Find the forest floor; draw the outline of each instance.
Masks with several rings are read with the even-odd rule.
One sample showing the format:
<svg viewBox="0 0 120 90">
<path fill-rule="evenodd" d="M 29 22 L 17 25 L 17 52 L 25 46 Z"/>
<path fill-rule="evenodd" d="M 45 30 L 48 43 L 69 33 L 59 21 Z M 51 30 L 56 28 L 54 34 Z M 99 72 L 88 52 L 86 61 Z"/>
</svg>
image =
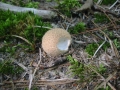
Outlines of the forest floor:
<svg viewBox="0 0 120 90">
<path fill-rule="evenodd" d="M 34 47 L 35 45 L 35 50 L 31 51 L 27 50 L 29 48 L 24 48 L 20 47 L 20 43 L 21 45 L 25 44 L 25 40 L 12 37 L 8 42 L 8 37 L 4 38 L 1 35 L 0 38 L 0 90 L 30 90 L 28 89 L 35 90 L 120 90 L 120 33 L 120 0 L 114 6 L 114 3 L 105 5 L 106 4 L 95 3 L 90 7 L 85 7 L 88 9 L 82 10 L 76 9 L 79 11 L 76 13 L 74 13 L 75 9 L 71 10 L 72 14 L 71 16 L 67 16 L 54 7 L 56 7 L 59 4 L 54 1 L 38 0 L 33 0 L 32 2 L 38 1 L 38 5 L 37 9 L 46 10 L 51 10 L 57 13 L 58 16 L 49 20 L 43 20 L 43 22 L 49 22 L 52 28 L 59 27 L 57 28 L 62 28 L 67 30 L 71 30 L 70 33 L 72 38 L 72 42 L 68 50 L 65 54 L 54 57 L 47 55 L 44 51 L 41 46 L 41 41 L 36 41 Z M 82 25 L 76 29 L 82 29 L 82 31 L 75 29 L 76 25 L 82 21 Z M 19 3 L 19 0 L 15 2 Z M 80 4 L 84 6 L 84 3 Z M 72 29 L 75 30 L 76 31 L 72 31 Z M 11 60 L 13 62 L 8 62 Z M 13 0 L 6 0 L 11 1 Z M 74 0 L 67 0 L 72 1 Z M 79 0 L 77 1 L 83 1 Z M 103 1 L 99 0 L 97 1 Z M 4 47 L 4 52 L 3 50 Z"/>
</svg>

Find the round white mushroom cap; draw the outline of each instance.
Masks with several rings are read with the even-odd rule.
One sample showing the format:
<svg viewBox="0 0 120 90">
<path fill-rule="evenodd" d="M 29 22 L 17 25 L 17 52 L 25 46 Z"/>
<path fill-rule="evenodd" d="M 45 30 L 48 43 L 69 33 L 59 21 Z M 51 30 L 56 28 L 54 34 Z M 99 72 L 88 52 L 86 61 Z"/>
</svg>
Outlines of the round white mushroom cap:
<svg viewBox="0 0 120 90">
<path fill-rule="evenodd" d="M 71 36 L 66 30 L 58 28 L 53 28 L 55 29 L 52 29 L 46 32 L 42 39 L 42 47 L 45 52 L 49 55 L 51 56 L 55 56 L 60 55 L 66 52 L 66 50 L 67 52 L 69 47 L 71 43 L 72 38 L 71 40 Z"/>
</svg>

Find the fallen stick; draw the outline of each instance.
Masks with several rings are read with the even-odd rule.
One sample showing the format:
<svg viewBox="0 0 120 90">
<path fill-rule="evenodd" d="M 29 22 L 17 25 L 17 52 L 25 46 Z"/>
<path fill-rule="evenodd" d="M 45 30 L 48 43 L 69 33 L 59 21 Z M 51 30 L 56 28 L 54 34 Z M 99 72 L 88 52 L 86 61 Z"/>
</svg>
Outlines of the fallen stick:
<svg viewBox="0 0 120 90">
<path fill-rule="evenodd" d="M 49 10 L 40 10 L 33 8 L 20 7 L 18 6 L 8 4 L 1 2 L 0 3 L 0 9 L 8 11 L 6 10 L 9 10 L 15 12 L 21 12 L 25 13 L 28 12 L 32 12 L 37 15 L 43 18 L 44 19 L 52 19 L 50 18 L 54 17 L 58 15 L 54 12 Z"/>
<path fill-rule="evenodd" d="M 79 81 L 79 79 L 71 79 L 67 78 L 63 78 L 61 79 L 49 80 L 47 79 L 39 80 L 34 84 L 37 85 L 44 85 L 42 86 L 47 85 L 60 85 L 74 82 Z M 27 84 L 28 86 L 29 81 L 27 80 L 23 80 L 25 81 L 13 81 L 13 82 L 16 86 L 18 84 L 19 85 L 23 84 L 26 85 Z M 11 81 L 6 81 L 2 83 L 0 83 L 1 86 L 7 85 L 10 85 L 11 83 Z"/>
</svg>

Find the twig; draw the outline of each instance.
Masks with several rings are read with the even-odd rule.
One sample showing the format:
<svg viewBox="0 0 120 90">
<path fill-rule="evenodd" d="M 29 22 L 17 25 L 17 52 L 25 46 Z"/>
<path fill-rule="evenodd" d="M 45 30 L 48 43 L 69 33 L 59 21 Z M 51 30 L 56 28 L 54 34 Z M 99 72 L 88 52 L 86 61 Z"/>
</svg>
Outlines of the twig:
<svg viewBox="0 0 120 90">
<path fill-rule="evenodd" d="M 29 90 L 31 89 L 32 82 L 35 74 L 37 70 L 39 67 L 41 60 L 41 49 L 39 47 L 39 57 L 40 59 L 33 73 L 32 75 L 31 73 L 31 76 L 29 84 Z"/>
<path fill-rule="evenodd" d="M 74 82 L 79 81 L 79 79 L 71 79 L 67 78 L 63 78 L 61 79 L 49 80 L 45 79 L 43 80 L 39 80 L 35 83 L 35 87 L 37 85 L 38 86 L 40 86 L 51 85 L 49 86 L 54 85 L 60 85 Z M 19 86 L 23 86 L 21 85 L 26 86 L 27 85 L 29 81 L 27 80 L 23 80 L 25 81 L 13 81 L 13 83 L 16 84 L 14 85 L 18 87 Z M 3 86 L 4 85 L 8 85 L 12 82 L 11 81 L 6 81 L 0 84 Z M 18 83 L 19 83 L 19 84 L 18 85 Z"/>
<path fill-rule="evenodd" d="M 24 13 L 28 12 L 32 12 L 37 15 L 43 18 L 44 19 L 52 19 L 50 18 L 54 17 L 58 15 L 54 12 L 49 10 L 40 10 L 33 8 L 29 8 L 16 6 L 8 4 L 1 2 L 0 3 L 0 9 L 8 11 L 6 10 L 9 10 L 15 12 L 20 12 Z"/>
</svg>

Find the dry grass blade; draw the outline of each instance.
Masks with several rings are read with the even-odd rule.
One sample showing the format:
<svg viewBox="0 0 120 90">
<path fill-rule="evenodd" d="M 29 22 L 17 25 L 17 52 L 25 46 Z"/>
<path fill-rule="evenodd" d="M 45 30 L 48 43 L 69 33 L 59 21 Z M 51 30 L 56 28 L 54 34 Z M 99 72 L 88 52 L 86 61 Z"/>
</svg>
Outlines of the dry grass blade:
<svg viewBox="0 0 120 90">
<path fill-rule="evenodd" d="M 33 79 L 34 77 L 32 73 L 32 70 L 30 70 L 29 79 L 29 90 L 31 90 L 32 84 Z"/>
<path fill-rule="evenodd" d="M 62 78 L 64 79 L 60 79 L 50 80 L 40 80 L 40 82 L 35 83 L 39 85 L 41 84 L 46 85 L 56 85 L 69 83 L 74 82 L 80 80 L 78 79 L 74 79 Z"/>
<path fill-rule="evenodd" d="M 103 81 L 100 85 L 94 88 L 94 90 L 99 90 L 97 89 L 104 87 L 102 86 L 106 86 L 106 84 L 112 88 L 113 90 L 117 90 L 108 82 L 113 76 L 116 76 L 114 75 L 118 72 L 115 71 L 112 75 L 111 73 L 107 79 L 106 79 L 99 73 L 94 69 L 92 67 L 88 67 L 93 71 L 94 71 L 97 75 L 101 77 Z"/>
<path fill-rule="evenodd" d="M 67 78 L 63 78 L 61 79 L 49 80 L 45 79 L 43 80 L 39 80 L 35 83 L 35 87 L 37 85 L 41 85 L 39 86 L 43 85 L 41 86 L 48 85 L 58 85 L 62 84 L 60 85 L 74 82 L 79 81 L 79 79 L 71 79 Z M 16 86 L 20 86 L 18 85 L 22 86 L 22 85 L 24 86 L 25 85 L 27 85 L 29 81 L 27 80 L 23 80 L 25 81 L 13 81 L 14 84 L 16 84 Z M 0 85 L 6 84 L 10 84 L 12 82 L 8 81 L 6 81 L 2 84 Z M 18 83 L 20 84 L 17 84 Z M 23 85 L 23 84 L 24 83 L 24 85 Z"/>
<path fill-rule="evenodd" d="M 110 83 L 106 83 L 109 85 L 107 86 L 110 86 L 112 90 L 116 90 Z"/>
<path fill-rule="evenodd" d="M 44 26 L 34 26 L 32 27 L 39 28 L 43 28 L 48 29 L 52 29 L 52 28 Z"/>
<path fill-rule="evenodd" d="M 120 58 L 119 53 L 116 47 L 112 41 L 110 40 L 109 40 L 111 47 L 112 50 L 117 58 Z"/>
<path fill-rule="evenodd" d="M 29 74 L 29 72 L 28 68 L 23 65 L 24 64 L 17 62 L 15 59 L 14 62 L 22 68 Z"/>
<path fill-rule="evenodd" d="M 100 28 L 96 23 L 93 22 L 95 21 L 92 21 L 97 28 L 98 26 L 99 31 L 109 40 L 113 53 L 115 53 L 115 55 L 118 59 L 120 57 L 119 54 L 118 50 L 117 49 L 114 44 L 108 36 L 109 35 L 105 34 L 105 32 L 101 30 L 101 26 Z M 87 17 L 87 16 L 86 15 L 86 17 Z"/>
<path fill-rule="evenodd" d="M 34 45 L 26 39 L 20 36 L 16 35 L 11 35 L 14 37 L 16 37 L 23 40 L 27 43 L 31 45 L 32 46 Z"/>
<path fill-rule="evenodd" d="M 97 3 L 97 4 L 101 4 L 103 0 L 98 0 Z"/>
<path fill-rule="evenodd" d="M 41 49 L 39 47 L 39 57 L 40 59 L 32 75 L 32 72 L 29 77 L 30 82 L 29 83 L 29 90 L 31 89 L 33 79 L 36 72 L 39 67 L 41 60 Z"/>
<path fill-rule="evenodd" d="M 93 59 L 97 53 L 100 49 L 105 43 L 107 41 L 105 36 L 105 41 L 101 44 L 95 52 L 93 56 Z"/>
<path fill-rule="evenodd" d="M 85 44 L 86 42 L 74 40 L 75 43 L 81 44 Z"/>
<path fill-rule="evenodd" d="M 104 77 L 93 68 L 89 66 L 88 68 L 92 70 L 93 71 L 104 80 L 105 80 Z M 87 66 L 87 65 L 86 64 L 86 66 Z"/>
<path fill-rule="evenodd" d="M 110 9 L 113 8 L 118 2 L 120 0 L 116 0 L 116 2 L 112 5 L 108 8 Z"/>
<path fill-rule="evenodd" d="M 94 88 L 94 90 L 98 90 L 98 89 L 103 87 L 103 86 L 107 84 L 113 89 L 111 90 L 116 90 L 108 81 L 115 76 L 116 72 L 116 71 L 112 74 L 110 74 L 108 78 L 103 81 L 105 82 L 102 82 L 99 86 Z"/>
<path fill-rule="evenodd" d="M 116 23 L 111 20 L 111 18 L 109 18 L 109 17 L 104 11 L 104 13 L 106 16 L 110 21 L 113 25 L 116 31 L 117 29 L 117 28 L 116 25 L 117 27 Z"/>
</svg>

